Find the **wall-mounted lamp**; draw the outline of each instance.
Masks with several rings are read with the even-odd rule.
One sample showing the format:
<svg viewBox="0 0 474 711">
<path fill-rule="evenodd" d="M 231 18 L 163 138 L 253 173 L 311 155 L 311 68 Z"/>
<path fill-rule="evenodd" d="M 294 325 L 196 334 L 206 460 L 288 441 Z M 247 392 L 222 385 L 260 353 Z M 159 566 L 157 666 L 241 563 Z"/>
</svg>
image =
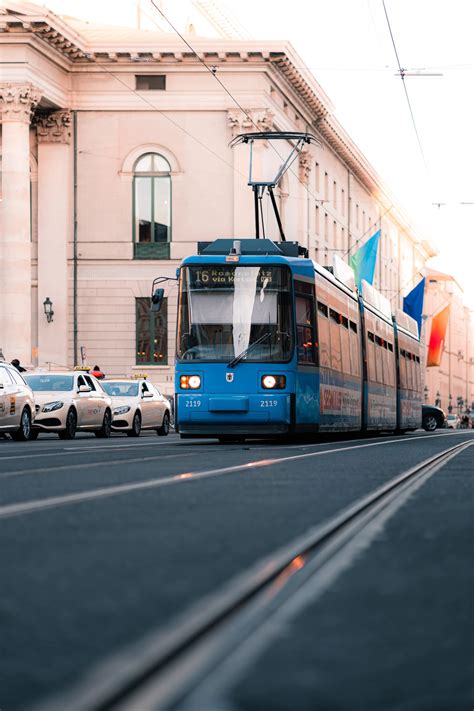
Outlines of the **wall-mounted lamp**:
<svg viewBox="0 0 474 711">
<path fill-rule="evenodd" d="M 53 308 L 53 303 L 48 296 L 46 298 L 43 303 L 44 310 L 47 320 L 48 323 L 52 322 L 54 313 Z"/>
</svg>

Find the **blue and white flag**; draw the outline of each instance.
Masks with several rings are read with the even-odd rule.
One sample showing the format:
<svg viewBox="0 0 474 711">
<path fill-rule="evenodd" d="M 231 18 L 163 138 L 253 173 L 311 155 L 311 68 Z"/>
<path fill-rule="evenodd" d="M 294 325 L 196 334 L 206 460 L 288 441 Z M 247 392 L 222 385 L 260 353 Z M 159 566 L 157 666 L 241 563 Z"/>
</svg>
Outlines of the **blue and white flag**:
<svg viewBox="0 0 474 711">
<path fill-rule="evenodd" d="M 360 292 L 361 289 L 361 283 L 363 279 L 372 285 L 374 277 L 377 256 L 381 230 L 379 229 L 374 234 L 350 259 L 350 264 L 354 271 L 356 283 Z"/>
<path fill-rule="evenodd" d="M 419 283 L 410 291 L 408 295 L 403 298 L 403 311 L 413 318 L 418 324 L 418 329 L 419 337 L 421 337 L 421 330 L 423 306 L 424 301 L 425 277 L 423 277 Z"/>
</svg>

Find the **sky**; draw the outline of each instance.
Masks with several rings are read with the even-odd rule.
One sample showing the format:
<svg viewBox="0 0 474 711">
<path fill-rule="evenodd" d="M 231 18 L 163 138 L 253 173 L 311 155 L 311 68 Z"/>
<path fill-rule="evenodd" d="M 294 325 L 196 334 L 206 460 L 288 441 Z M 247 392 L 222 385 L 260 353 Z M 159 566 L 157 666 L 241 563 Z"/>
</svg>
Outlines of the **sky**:
<svg viewBox="0 0 474 711">
<path fill-rule="evenodd" d="M 279 0 L 258 3 L 253 0 L 213 0 L 226 6 L 247 30 L 251 38 L 289 40 L 335 106 L 335 116 L 379 174 L 411 220 L 419 235 L 433 242 L 441 254 L 429 263 L 433 268 L 453 274 L 464 289 L 467 303 L 474 308 L 474 137 L 474 43 L 471 38 L 474 25 L 474 0 L 384 0 L 369 0 Z M 92 21 L 122 24 L 135 21 L 137 0 L 44 0 L 44 4 L 55 11 L 88 18 Z M 176 16 L 191 0 L 161 0 L 165 9 Z M 418 75 L 404 77 L 411 113 L 398 71 L 400 67 Z M 148 0 L 140 0 L 145 12 L 160 19 Z"/>
</svg>

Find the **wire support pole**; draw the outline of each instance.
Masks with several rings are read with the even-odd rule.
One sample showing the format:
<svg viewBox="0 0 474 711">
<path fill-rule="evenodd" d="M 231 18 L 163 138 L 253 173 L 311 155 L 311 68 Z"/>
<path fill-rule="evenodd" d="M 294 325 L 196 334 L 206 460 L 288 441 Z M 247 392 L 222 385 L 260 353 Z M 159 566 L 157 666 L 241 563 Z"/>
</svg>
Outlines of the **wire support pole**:
<svg viewBox="0 0 474 711">
<path fill-rule="evenodd" d="M 278 226 L 281 238 L 282 241 L 286 241 L 286 237 L 284 233 L 279 212 L 277 206 L 274 194 L 272 187 L 268 187 L 268 190 L 274 211 Z"/>
<path fill-rule="evenodd" d="M 254 199 L 255 221 L 255 229 L 256 239 L 260 239 L 259 216 L 259 203 L 258 190 L 258 186 L 254 185 L 253 187 L 254 195 Z"/>
</svg>

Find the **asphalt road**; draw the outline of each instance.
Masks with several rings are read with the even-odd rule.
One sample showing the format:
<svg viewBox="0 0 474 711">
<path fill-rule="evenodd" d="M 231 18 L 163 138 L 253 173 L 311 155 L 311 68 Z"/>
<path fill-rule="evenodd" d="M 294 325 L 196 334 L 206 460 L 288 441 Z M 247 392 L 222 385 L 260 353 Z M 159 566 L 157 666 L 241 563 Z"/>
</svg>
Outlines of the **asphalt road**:
<svg viewBox="0 0 474 711">
<path fill-rule="evenodd" d="M 223 446 L 211 440 L 180 440 L 174 433 L 164 440 L 148 434 L 135 441 L 117 435 L 106 441 L 82 434 L 69 443 L 45 435 L 30 444 L 0 440 L 0 710 L 23 709 L 67 689 L 89 675 L 108 658 L 157 630 L 168 628 L 197 601 L 214 592 L 240 572 L 405 469 L 460 441 L 474 439 L 472 431 L 439 431 L 432 434 L 421 432 L 398 437 L 330 438 L 320 442 L 256 442 Z M 474 659 L 473 574 L 472 562 L 474 445 L 446 466 L 418 491 L 387 525 L 378 538 L 314 605 L 305 606 L 249 670 L 241 671 L 215 703 L 218 709 L 394 709 L 472 709 L 469 666 Z"/>
</svg>

